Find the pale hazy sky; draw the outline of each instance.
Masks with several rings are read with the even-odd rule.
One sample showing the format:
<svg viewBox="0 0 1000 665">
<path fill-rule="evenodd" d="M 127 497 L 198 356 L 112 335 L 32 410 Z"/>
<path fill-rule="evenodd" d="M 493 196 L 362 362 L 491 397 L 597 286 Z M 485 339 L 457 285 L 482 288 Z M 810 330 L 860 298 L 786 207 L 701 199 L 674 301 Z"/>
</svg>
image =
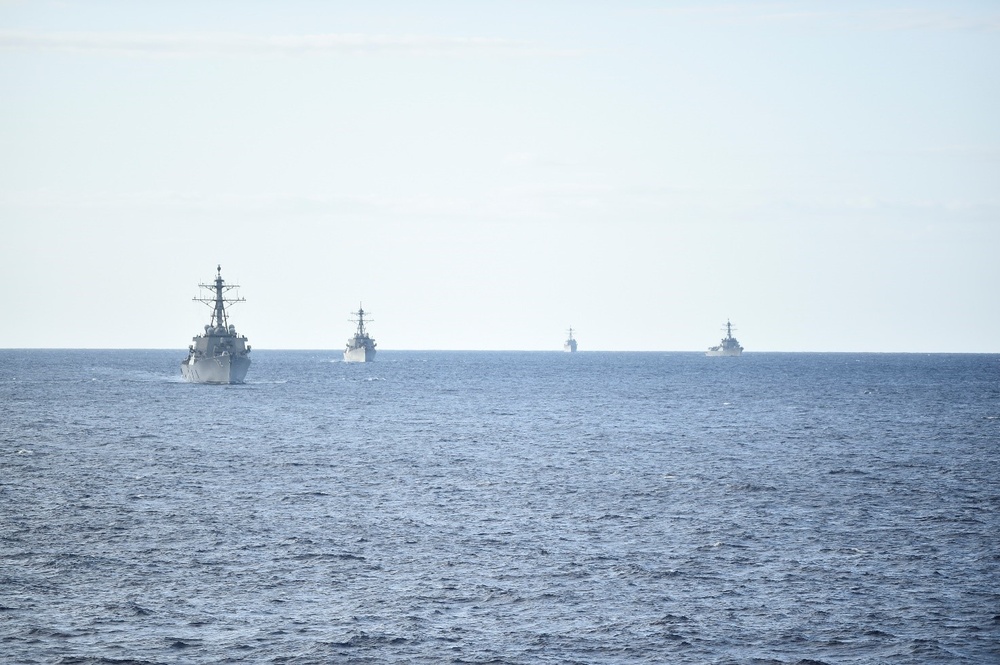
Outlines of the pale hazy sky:
<svg viewBox="0 0 1000 665">
<path fill-rule="evenodd" d="M 717 342 L 729 317 L 747 351 L 1000 351 L 1000 8 L 997 2 L 578 2 L 211 2 L 0 2 L 0 347 L 185 348 L 211 312 L 191 299 L 219 264 L 247 301 L 231 310 L 232 320 L 257 348 L 341 349 L 352 328 L 349 312 L 361 301 L 374 315 L 371 331 L 382 349 L 558 349 L 571 325 L 583 350 L 700 350 Z"/>
</svg>

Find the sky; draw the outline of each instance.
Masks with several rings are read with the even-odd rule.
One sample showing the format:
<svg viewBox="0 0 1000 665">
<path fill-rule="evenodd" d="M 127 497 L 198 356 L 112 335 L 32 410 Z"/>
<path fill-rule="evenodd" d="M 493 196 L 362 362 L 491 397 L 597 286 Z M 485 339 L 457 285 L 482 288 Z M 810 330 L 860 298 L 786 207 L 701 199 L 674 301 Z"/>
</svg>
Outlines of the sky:
<svg viewBox="0 0 1000 665">
<path fill-rule="evenodd" d="M 193 299 L 218 266 L 247 302 L 232 306 L 229 318 L 257 349 L 341 349 L 353 329 L 351 314 L 362 302 L 381 350 L 559 350 L 571 326 L 582 350 L 697 351 L 717 343 L 728 319 L 747 352 L 1000 352 L 1000 3 L 955 0 L 842 2 L 586 1 L 425 2 L 213 1 L 129 2 L 0 0 L 0 348 L 177 348 L 181 354 L 212 313 Z"/>
</svg>

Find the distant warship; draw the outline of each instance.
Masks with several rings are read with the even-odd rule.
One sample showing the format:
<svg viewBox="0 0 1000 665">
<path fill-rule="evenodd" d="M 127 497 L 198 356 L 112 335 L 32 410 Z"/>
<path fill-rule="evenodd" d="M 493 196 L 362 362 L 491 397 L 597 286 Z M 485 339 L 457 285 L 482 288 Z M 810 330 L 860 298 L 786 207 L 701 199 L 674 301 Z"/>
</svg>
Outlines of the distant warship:
<svg viewBox="0 0 1000 665">
<path fill-rule="evenodd" d="M 724 330 L 727 333 L 725 338 L 721 339 L 720 344 L 716 346 L 710 347 L 706 353 L 707 356 L 741 356 L 743 348 L 735 338 L 731 334 L 732 329 L 730 321 L 728 319 Z"/>
<path fill-rule="evenodd" d="M 213 284 L 199 284 L 200 288 L 214 290 L 214 296 L 206 298 L 193 297 L 193 300 L 205 303 L 213 307 L 213 312 L 210 324 L 205 326 L 204 333 L 191 338 L 195 344 L 189 345 L 189 354 L 181 364 L 182 375 L 188 381 L 198 383 L 222 384 L 243 383 L 250 364 L 249 354 L 251 349 L 245 336 L 238 336 L 234 325 L 228 323 L 225 305 L 229 303 L 244 302 L 244 298 L 225 298 L 224 294 L 239 285 L 225 285 L 221 275 L 221 264 L 217 269 L 217 276 Z"/>
<path fill-rule="evenodd" d="M 344 362 L 369 362 L 373 361 L 376 353 L 376 342 L 368 334 L 365 327 L 365 312 L 359 303 L 359 311 L 351 313 L 358 318 L 350 320 L 357 323 L 357 329 L 353 337 L 348 339 L 346 348 L 344 352 Z"/>
<path fill-rule="evenodd" d="M 566 352 L 577 352 L 577 341 L 573 337 L 573 329 L 569 327 L 568 334 L 568 339 L 564 342 L 563 349 Z"/>
</svg>

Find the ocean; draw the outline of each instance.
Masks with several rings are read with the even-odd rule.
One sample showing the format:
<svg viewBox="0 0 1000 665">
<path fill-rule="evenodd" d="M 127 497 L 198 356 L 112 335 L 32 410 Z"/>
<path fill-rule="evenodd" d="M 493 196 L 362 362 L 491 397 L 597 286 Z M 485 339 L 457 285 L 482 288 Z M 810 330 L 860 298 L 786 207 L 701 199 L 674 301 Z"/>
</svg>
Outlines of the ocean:
<svg viewBox="0 0 1000 665">
<path fill-rule="evenodd" d="M 7 663 L 990 663 L 1000 662 L 1000 355 L 748 353 L 739 358 L 708 358 L 696 353 L 425 352 L 381 351 L 373 364 L 344 364 L 338 351 L 254 351 L 246 385 L 189 385 L 179 378 L 183 350 L 0 350 L 0 661 Z"/>
</svg>

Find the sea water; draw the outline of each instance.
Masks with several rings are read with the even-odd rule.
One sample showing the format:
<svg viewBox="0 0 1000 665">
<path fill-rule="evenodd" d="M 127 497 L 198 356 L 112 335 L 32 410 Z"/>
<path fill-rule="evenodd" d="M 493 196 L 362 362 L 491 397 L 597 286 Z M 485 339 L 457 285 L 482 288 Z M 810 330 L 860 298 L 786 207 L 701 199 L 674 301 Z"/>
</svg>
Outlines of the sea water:
<svg viewBox="0 0 1000 665">
<path fill-rule="evenodd" d="M 180 380 L 181 351 L 0 350 L 0 661 L 7 663 L 388 663 L 1000 663 L 1000 355 L 748 353 L 739 358 L 708 358 L 696 353 L 380 352 L 374 364 L 344 364 L 338 351 L 255 351 L 245 386 L 193 385 Z"/>
</svg>

